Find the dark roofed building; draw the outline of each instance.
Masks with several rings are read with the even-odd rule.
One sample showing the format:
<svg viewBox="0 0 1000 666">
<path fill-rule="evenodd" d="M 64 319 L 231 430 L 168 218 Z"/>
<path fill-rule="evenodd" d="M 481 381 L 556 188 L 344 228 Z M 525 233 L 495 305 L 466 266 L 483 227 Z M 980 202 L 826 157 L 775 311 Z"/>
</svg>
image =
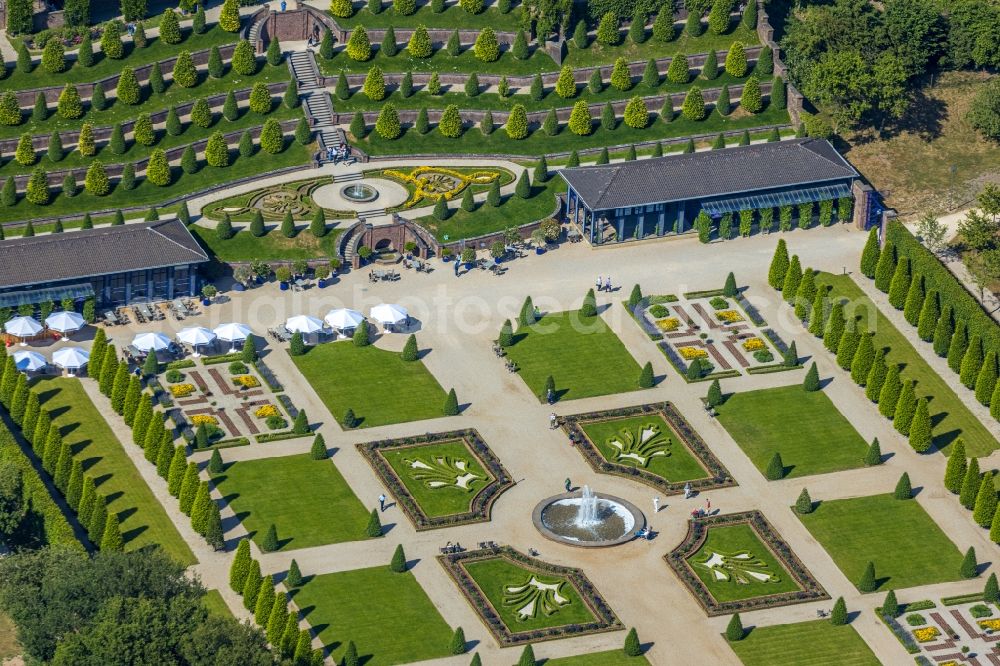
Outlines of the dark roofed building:
<svg viewBox="0 0 1000 666">
<path fill-rule="evenodd" d="M 569 218 L 593 243 L 616 242 L 690 231 L 694 220 L 703 210 L 714 219 L 743 210 L 757 210 L 829 200 L 843 200 L 851 198 L 851 186 L 860 175 L 826 140 L 796 139 L 784 141 L 603 165 L 563 169 L 560 173 L 568 185 L 567 210 Z"/>
<path fill-rule="evenodd" d="M 196 266 L 209 260 L 207 255 L 180 220 L 170 219 L 27 237 L 13 238 L 0 242 L 0 307 L 16 307 L 23 304 L 94 297 L 98 307 L 110 307 L 133 302 L 165 300 L 196 294 Z"/>
</svg>

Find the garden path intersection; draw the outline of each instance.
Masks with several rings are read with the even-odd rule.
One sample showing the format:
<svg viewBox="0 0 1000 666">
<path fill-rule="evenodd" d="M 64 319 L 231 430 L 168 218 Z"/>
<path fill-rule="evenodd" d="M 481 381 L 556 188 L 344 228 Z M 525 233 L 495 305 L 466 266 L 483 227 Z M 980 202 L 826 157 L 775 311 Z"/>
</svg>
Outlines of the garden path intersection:
<svg viewBox="0 0 1000 666">
<path fill-rule="evenodd" d="M 996 548 L 941 486 L 943 456 L 917 456 L 841 370 L 817 340 L 806 334 L 765 280 L 776 238 L 764 236 L 704 246 L 691 238 L 594 251 L 580 243 L 512 262 L 503 280 L 477 270 L 458 279 L 440 263 L 432 274 L 406 274 L 399 282 L 370 284 L 364 269 L 347 273 L 325 289 L 281 293 L 273 283 L 237 294 L 183 324 L 213 327 L 225 321 L 244 321 L 259 333 L 296 313 L 321 314 L 340 305 L 365 311 L 381 301 L 405 304 L 415 318 L 420 348 L 430 350 L 422 361 L 445 389 L 454 386 L 465 409 L 461 416 L 343 431 L 284 350 L 271 345 L 264 358 L 324 436 L 334 464 L 364 505 L 373 507 L 384 489 L 354 443 L 472 427 L 478 431 L 517 482 L 493 504 L 492 521 L 418 533 L 396 506 L 382 514 L 386 537 L 265 554 L 251 546 L 265 573 L 283 573 L 294 556 L 306 576 L 388 563 L 395 545 L 403 542 L 414 574 L 449 626 L 462 626 L 486 664 L 510 664 L 519 650 L 500 650 L 442 567 L 432 561 L 446 540 L 471 545 L 487 539 L 525 551 L 536 547 L 543 561 L 582 568 L 626 626 L 636 626 L 642 640 L 654 642 L 646 657 L 653 663 L 739 663 L 721 636 L 728 617 L 709 618 L 661 559 L 685 537 L 688 515 L 704 498 L 667 497 L 658 514 L 646 516 L 659 536 L 651 542 L 637 541 L 611 549 L 579 549 L 544 541 L 530 523 L 531 510 L 540 499 L 558 493 L 565 477 L 648 508 L 653 489 L 618 477 L 595 474 L 559 431 L 547 428 L 551 406 L 541 403 L 490 351 L 503 319 L 513 317 L 527 294 L 544 313 L 575 309 L 596 274 L 611 275 L 618 291 L 598 297 L 599 313 L 640 365 L 649 360 L 661 382 L 653 389 L 556 403 L 557 414 L 570 414 L 670 400 L 693 426 L 740 485 L 704 493 L 723 514 L 759 509 L 832 597 L 844 596 L 851 611 L 864 611 L 853 625 L 883 663 L 905 663 L 910 657 L 871 612 L 883 595 L 861 595 L 789 508 L 804 484 L 817 500 L 890 492 L 903 468 L 921 491 L 915 499 L 963 550 L 971 544 L 983 555 Z M 818 362 L 821 376 L 834 378 L 824 390 L 867 442 L 877 436 L 891 458 L 885 465 L 768 483 L 722 426 L 708 416 L 699 401 L 708 385 L 686 384 L 620 305 L 635 282 L 647 293 L 674 293 L 718 287 L 730 267 L 752 302 L 784 340 L 796 339 L 800 356 Z M 225 585 L 233 548 L 245 531 L 229 507 L 222 511 L 229 553 L 211 553 L 167 495 L 165 484 L 141 459 L 135 462 L 200 561 L 192 568 L 210 588 L 217 588 L 239 618 L 247 615 L 239 598 Z M 866 236 L 843 226 L 792 232 L 783 236 L 804 264 L 837 273 L 855 264 Z M 537 657 L 556 657 L 619 648 L 624 634 L 613 632 L 535 644 Z M 744 613 L 744 625 L 768 625 L 813 619 L 832 602 L 821 601 Z M 308 438 L 224 449 L 224 462 L 272 458 L 309 451 Z M 724 391 L 743 391 L 798 383 L 802 373 L 775 373 L 723 380 Z M 982 578 L 900 592 L 901 601 L 975 591 L 982 587 Z M 134 332 L 166 329 L 177 324 L 169 321 L 109 330 L 120 345 Z M 377 348 L 401 351 L 406 335 L 389 334 L 376 339 Z M 106 399 L 85 382 L 95 403 L 107 414 Z M 123 423 L 109 419 L 123 442 L 131 438 Z M 880 295 L 862 279 L 858 282 L 881 307 Z M 436 660 L 442 664 L 466 664 L 466 656 Z M 192 459 L 207 462 L 207 452 L 195 452 Z M 142 455 L 136 447 L 124 447 L 134 458 Z M 912 328 L 899 326 L 910 337 Z"/>
</svg>

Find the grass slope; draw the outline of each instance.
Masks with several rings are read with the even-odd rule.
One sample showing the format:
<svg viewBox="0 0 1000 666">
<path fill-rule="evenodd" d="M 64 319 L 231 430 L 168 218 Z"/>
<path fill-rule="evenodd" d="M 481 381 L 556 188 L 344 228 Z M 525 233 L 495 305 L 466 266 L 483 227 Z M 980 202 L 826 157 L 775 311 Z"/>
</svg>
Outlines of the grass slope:
<svg viewBox="0 0 1000 666">
<path fill-rule="evenodd" d="M 879 666 L 880 662 L 854 628 L 849 625 L 833 626 L 827 621 L 813 621 L 753 628 L 743 640 L 728 643 L 745 666 L 768 666 L 779 663 L 795 664 L 799 666 Z"/>
<path fill-rule="evenodd" d="M 256 543 L 260 544 L 270 524 L 275 524 L 282 550 L 364 539 L 369 514 L 331 460 L 312 460 L 308 453 L 267 459 L 234 462 L 228 465 L 223 473 L 213 476 L 214 481 Z"/>
<path fill-rule="evenodd" d="M 377 567 L 319 575 L 311 578 L 293 593 L 295 601 L 302 613 L 328 649 L 335 663 L 339 663 L 349 639 L 355 642 L 361 662 L 367 666 L 383 666 L 420 661 L 447 656 L 452 632 L 412 573 L 392 573 L 387 565 Z"/>
<path fill-rule="evenodd" d="M 276 225 L 269 225 L 268 233 L 258 238 L 245 229 L 240 230 L 232 237 L 226 240 L 220 240 L 214 228 L 208 228 L 198 225 L 192 225 L 190 229 L 192 233 L 207 250 L 222 262 L 252 261 L 256 259 L 292 261 L 302 259 L 314 259 L 338 256 L 337 243 L 342 229 L 335 227 L 329 228 L 325 236 L 317 238 L 302 227 L 292 239 L 283 236 Z"/>
<path fill-rule="evenodd" d="M 918 397 L 927 397 L 933 425 L 934 444 L 946 453 L 950 450 L 950 444 L 958 437 L 964 438 L 967 454 L 973 456 L 986 455 L 1000 447 L 999 443 L 965 405 L 952 387 L 955 382 L 954 375 L 946 379 L 935 372 L 908 340 L 878 309 L 849 276 L 821 273 L 817 278 L 817 285 L 829 285 L 833 287 L 832 297 L 846 298 L 867 329 L 875 332 L 875 348 L 887 348 L 886 362 L 903 365 L 902 378 L 916 381 L 915 392 Z M 929 346 L 924 346 L 924 353 L 933 354 Z M 871 313 L 876 313 L 875 322 L 870 321 Z"/>
<path fill-rule="evenodd" d="M 869 560 L 874 563 L 880 591 L 958 580 L 962 554 L 916 500 L 897 500 L 890 494 L 819 502 L 814 512 L 804 515 L 796 514 L 811 533 L 824 547 L 848 579 L 857 585 Z"/>
<path fill-rule="evenodd" d="M 123 446 L 132 446 L 131 442 L 124 444 L 120 442 L 84 390 L 80 382 L 85 380 L 70 378 L 46 378 L 35 382 L 31 388 L 38 394 L 42 406 L 49 411 L 54 421 L 60 428 L 64 440 L 72 446 L 75 458 L 80 459 L 86 473 L 94 478 L 98 491 L 106 497 L 109 511 L 118 512 L 126 550 L 134 550 L 156 544 L 181 564 L 190 565 L 196 562 L 195 556 L 185 542 L 125 451 Z"/>
<path fill-rule="evenodd" d="M 527 330 L 519 329 L 514 337 L 515 343 L 507 349 L 510 358 L 520 366 L 519 375 L 534 395 L 544 400 L 546 379 L 550 374 L 554 378 L 557 396 L 561 399 L 574 399 L 639 390 L 638 381 L 641 369 L 622 342 L 600 317 L 584 318 L 575 310 L 546 314 Z"/>
<path fill-rule="evenodd" d="M 867 444 L 824 392 L 807 392 L 797 385 L 738 393 L 729 396 L 724 404 L 718 407 L 718 419 L 759 470 L 764 473 L 774 453 L 780 451 L 787 478 L 832 472 L 864 466 L 862 460 L 867 450 Z"/>
<path fill-rule="evenodd" d="M 447 396 L 436 379 L 420 361 L 404 362 L 399 353 L 380 349 L 374 346 L 357 347 L 350 340 L 309 347 L 306 355 L 292 357 L 296 365 L 318 394 L 332 415 L 341 422 L 347 409 L 352 409 L 360 422 L 359 427 L 368 427 L 441 417 Z"/>
</svg>

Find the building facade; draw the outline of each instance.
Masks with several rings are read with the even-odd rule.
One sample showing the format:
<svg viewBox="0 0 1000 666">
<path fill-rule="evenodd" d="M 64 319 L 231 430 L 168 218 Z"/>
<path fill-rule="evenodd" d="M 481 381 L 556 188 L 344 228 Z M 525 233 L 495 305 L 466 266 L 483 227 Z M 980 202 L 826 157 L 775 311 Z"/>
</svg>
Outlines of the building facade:
<svg viewBox="0 0 1000 666">
<path fill-rule="evenodd" d="M 66 298 L 80 301 L 93 298 L 98 308 L 108 308 L 132 303 L 168 300 L 198 294 L 197 266 L 209 260 L 207 255 L 181 221 L 171 220 L 136 223 L 29 237 L 12 238 L 0 242 L 0 307 L 11 308 L 50 301 L 57 303 Z"/>
<path fill-rule="evenodd" d="M 725 214 L 748 210 L 779 209 L 783 207 L 828 200 L 843 201 L 852 198 L 852 186 L 860 175 L 827 141 L 815 139 L 791 140 L 603 165 L 563 169 L 560 174 L 567 183 L 567 217 L 592 244 L 614 243 L 689 232 L 699 214 L 704 211 L 716 222 Z"/>
</svg>

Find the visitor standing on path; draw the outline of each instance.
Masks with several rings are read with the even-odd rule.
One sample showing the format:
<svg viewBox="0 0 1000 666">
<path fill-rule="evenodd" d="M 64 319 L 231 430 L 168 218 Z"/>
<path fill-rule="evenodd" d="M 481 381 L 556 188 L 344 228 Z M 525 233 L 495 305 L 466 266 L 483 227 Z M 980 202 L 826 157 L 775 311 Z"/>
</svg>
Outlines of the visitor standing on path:
<svg viewBox="0 0 1000 666">
<path fill-rule="evenodd" d="M 558 426 L 558 422 L 556 414 L 554 412 L 550 414 L 549 419 L 550 425 L 550 429 L 556 429 Z"/>
<path fill-rule="evenodd" d="M 684 498 L 688 500 L 691 496 L 692 492 L 691 487 L 689 482 L 685 484 L 684 489 Z"/>
<path fill-rule="evenodd" d="M 378 499 L 380 506 L 380 512 L 384 512 L 385 508 L 385 505 L 386 497 L 384 494 L 380 494 L 378 498 Z"/>
<path fill-rule="evenodd" d="M 565 480 L 565 489 L 568 493 L 571 489 L 571 482 L 570 478 L 567 477 Z"/>
<path fill-rule="evenodd" d="M 596 288 L 599 293 L 602 289 L 603 282 L 602 281 L 602 276 L 598 275 L 596 282 Z"/>
<path fill-rule="evenodd" d="M 654 514 L 658 513 L 659 509 L 660 498 L 658 496 L 654 496 L 653 500 Z"/>
</svg>

